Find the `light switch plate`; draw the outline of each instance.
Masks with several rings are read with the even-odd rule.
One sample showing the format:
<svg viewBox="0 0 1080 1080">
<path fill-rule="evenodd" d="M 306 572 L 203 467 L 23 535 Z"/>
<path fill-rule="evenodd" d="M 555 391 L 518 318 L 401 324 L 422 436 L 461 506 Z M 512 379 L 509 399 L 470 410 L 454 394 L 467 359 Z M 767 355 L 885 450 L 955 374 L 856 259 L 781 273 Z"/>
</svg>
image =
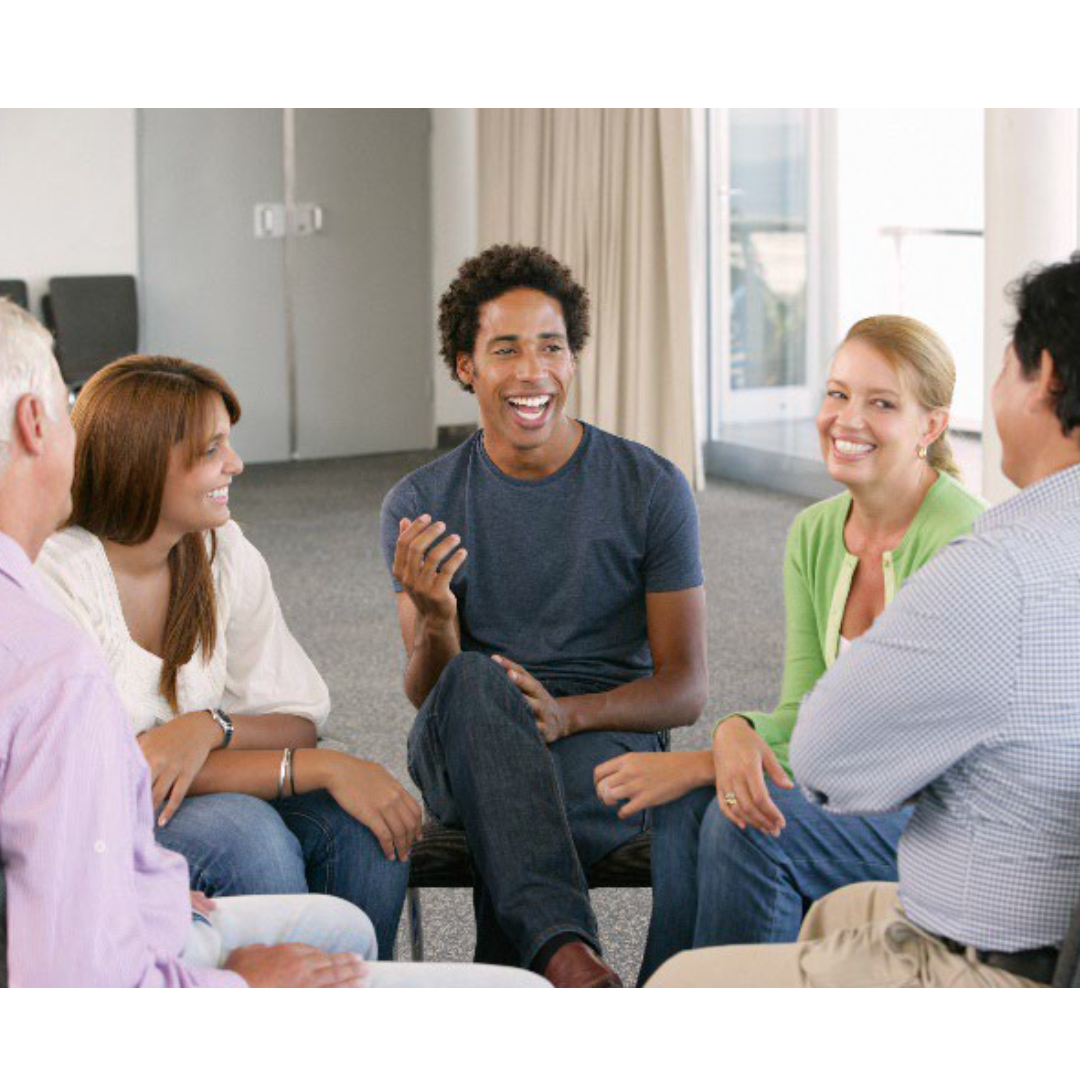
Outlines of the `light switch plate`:
<svg viewBox="0 0 1080 1080">
<path fill-rule="evenodd" d="M 261 203 L 254 206 L 254 234 L 257 239 L 275 239 L 284 238 L 286 231 L 286 215 L 284 203 Z"/>
</svg>

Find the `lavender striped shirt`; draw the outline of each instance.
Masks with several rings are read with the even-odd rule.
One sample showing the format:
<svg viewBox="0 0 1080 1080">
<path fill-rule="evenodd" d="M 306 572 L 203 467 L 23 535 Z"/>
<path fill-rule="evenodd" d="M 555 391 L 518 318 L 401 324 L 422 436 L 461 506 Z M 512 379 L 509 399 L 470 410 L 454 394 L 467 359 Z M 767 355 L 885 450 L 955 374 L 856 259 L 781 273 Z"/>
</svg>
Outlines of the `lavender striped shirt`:
<svg viewBox="0 0 1080 1080">
<path fill-rule="evenodd" d="M 7 885 L 8 966 L 10 986 L 243 986 L 243 980 L 230 972 L 188 967 L 178 960 L 192 919 L 185 860 L 157 846 L 153 838 L 149 773 L 108 670 L 95 645 L 55 609 L 21 546 L 0 532 L 0 854 Z"/>
</svg>

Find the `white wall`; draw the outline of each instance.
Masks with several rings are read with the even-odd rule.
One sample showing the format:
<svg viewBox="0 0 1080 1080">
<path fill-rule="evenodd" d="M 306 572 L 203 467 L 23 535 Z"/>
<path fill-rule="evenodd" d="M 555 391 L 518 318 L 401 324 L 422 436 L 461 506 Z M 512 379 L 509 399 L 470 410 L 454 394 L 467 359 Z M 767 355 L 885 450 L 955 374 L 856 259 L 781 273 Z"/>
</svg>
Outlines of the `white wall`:
<svg viewBox="0 0 1080 1080">
<path fill-rule="evenodd" d="M 432 303 L 436 321 L 438 300 L 464 259 L 476 253 L 477 226 L 476 118 L 474 109 L 431 109 Z M 477 423 L 478 415 L 475 397 L 463 391 L 451 377 L 438 351 L 437 325 L 433 345 L 434 367 L 435 421 L 438 427 Z"/>
<path fill-rule="evenodd" d="M 39 300 L 51 276 L 79 274 L 138 273 L 135 131 L 134 109 L 0 109 L 0 278 L 22 278 L 30 284 L 32 309 L 39 315 Z"/>
<path fill-rule="evenodd" d="M 956 358 L 958 377 L 953 413 L 954 426 L 977 430 L 981 426 L 983 399 L 983 240 L 974 237 L 909 237 L 903 241 L 904 271 L 900 281 L 894 241 L 881 235 L 882 227 L 982 230 L 984 221 L 983 110 L 938 109 L 841 109 L 837 121 L 837 193 L 838 291 L 836 341 L 860 317 L 893 311 L 921 319 L 941 334 Z"/>
<path fill-rule="evenodd" d="M 1066 259 L 1080 244 L 1080 109 L 989 109 L 986 120 L 986 159 L 985 384 L 987 422 L 983 439 L 983 494 L 993 503 L 1007 498 L 1016 491 L 1000 469 L 1001 445 L 991 417 L 990 393 L 1000 369 L 1016 307 L 1007 297 L 1006 286 L 1035 264 L 1047 264 Z"/>
</svg>

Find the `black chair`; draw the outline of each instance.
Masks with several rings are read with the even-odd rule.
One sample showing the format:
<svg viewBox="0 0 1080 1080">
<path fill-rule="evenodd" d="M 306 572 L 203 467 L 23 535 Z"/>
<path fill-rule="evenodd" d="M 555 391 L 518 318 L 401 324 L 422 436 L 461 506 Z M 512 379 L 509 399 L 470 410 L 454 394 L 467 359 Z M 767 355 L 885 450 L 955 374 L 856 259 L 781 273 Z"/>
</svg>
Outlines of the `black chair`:
<svg viewBox="0 0 1080 1080">
<path fill-rule="evenodd" d="M 0 297 L 8 299 L 25 309 L 29 311 L 29 296 L 26 282 L 18 279 L 0 279 Z"/>
<path fill-rule="evenodd" d="M 465 833 L 430 820 L 425 823 L 421 837 L 410 853 L 410 875 L 406 909 L 412 960 L 421 962 L 424 956 L 422 908 L 419 890 L 424 887 L 471 888 L 473 884 L 472 868 Z M 601 888 L 651 887 L 651 836 L 645 831 L 627 842 L 588 869 L 586 877 L 590 889 Z"/>
<path fill-rule="evenodd" d="M 54 333 L 58 361 L 66 383 L 72 390 L 80 387 L 98 370 L 113 360 L 138 351 L 138 316 L 135 278 L 129 275 L 56 277 L 49 279 L 49 293 L 42 302 L 46 326 Z"/>
</svg>

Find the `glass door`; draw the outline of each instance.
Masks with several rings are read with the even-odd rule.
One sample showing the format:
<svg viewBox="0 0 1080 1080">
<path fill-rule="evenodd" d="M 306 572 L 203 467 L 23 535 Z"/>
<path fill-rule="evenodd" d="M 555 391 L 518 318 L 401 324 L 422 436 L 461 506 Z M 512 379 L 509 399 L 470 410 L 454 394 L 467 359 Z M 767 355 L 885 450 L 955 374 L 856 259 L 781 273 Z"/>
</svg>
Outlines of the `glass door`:
<svg viewBox="0 0 1080 1080">
<path fill-rule="evenodd" d="M 816 340 L 816 327 L 811 326 L 815 286 L 812 264 L 816 226 L 812 189 L 815 125 L 811 109 L 718 109 L 709 111 L 711 339 L 711 393 L 713 438 L 717 438 L 721 425 L 744 422 L 794 420 L 812 415 L 811 373 L 814 366 L 810 343 Z"/>
</svg>

